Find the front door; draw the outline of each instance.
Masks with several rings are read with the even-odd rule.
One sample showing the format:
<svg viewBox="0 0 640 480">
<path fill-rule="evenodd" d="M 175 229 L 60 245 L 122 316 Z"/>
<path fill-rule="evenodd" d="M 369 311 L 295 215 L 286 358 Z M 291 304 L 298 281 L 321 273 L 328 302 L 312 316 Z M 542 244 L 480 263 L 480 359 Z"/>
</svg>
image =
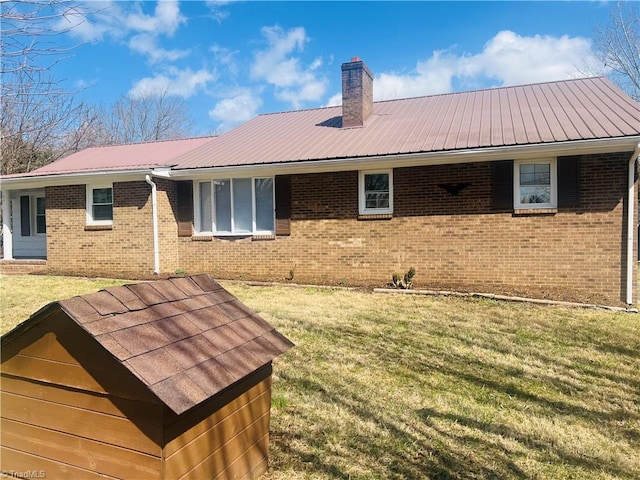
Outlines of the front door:
<svg viewBox="0 0 640 480">
<path fill-rule="evenodd" d="M 28 192 L 16 192 L 16 195 L 11 197 L 12 217 L 13 247 L 13 257 L 17 259 L 25 258 L 42 259 L 46 258 L 46 205 L 44 191 L 30 191 Z"/>
</svg>

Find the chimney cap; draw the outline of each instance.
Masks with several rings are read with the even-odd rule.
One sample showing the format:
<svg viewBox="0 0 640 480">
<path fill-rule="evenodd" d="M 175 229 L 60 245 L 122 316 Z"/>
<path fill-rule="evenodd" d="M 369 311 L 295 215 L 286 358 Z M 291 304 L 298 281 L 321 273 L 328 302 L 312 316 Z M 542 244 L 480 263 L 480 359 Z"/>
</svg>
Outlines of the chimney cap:
<svg viewBox="0 0 640 480">
<path fill-rule="evenodd" d="M 362 60 L 357 56 L 355 56 L 351 58 L 351 62 L 359 62 Z"/>
</svg>

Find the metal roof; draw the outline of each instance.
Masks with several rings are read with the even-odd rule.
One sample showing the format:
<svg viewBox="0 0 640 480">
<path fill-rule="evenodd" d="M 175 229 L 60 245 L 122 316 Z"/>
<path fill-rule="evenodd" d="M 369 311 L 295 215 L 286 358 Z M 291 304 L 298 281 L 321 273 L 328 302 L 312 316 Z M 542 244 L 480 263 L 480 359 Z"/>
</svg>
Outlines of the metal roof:
<svg viewBox="0 0 640 480">
<path fill-rule="evenodd" d="M 72 173 L 76 173 L 96 171 L 115 171 L 148 169 L 162 167 L 170 167 L 175 165 L 175 158 L 189 151 L 213 141 L 216 137 L 202 137 L 196 138 L 150 142 L 120 145 L 91 147 L 65 157 L 26 174 L 7 176 L 7 178 Z"/>
<path fill-rule="evenodd" d="M 448 151 L 622 137 L 640 135 L 640 105 L 604 78 L 599 77 L 438 95 L 374 103 L 374 111 L 363 127 L 342 128 L 341 107 L 334 107 L 261 115 L 222 135 L 214 141 L 186 153 L 176 159 L 177 169 L 267 164 L 274 163 Z"/>
<path fill-rule="evenodd" d="M 207 275 L 193 276 L 107 288 L 95 293 L 75 297 L 50 304 L 2 337 L 2 347 L 14 340 L 33 323 L 46 317 L 43 313 L 58 306 L 173 411 L 179 414 L 209 398 L 258 369 L 289 349 L 294 345 L 259 316 Z"/>
<path fill-rule="evenodd" d="M 640 134 L 640 105 L 605 78 L 596 77 L 375 102 L 373 112 L 362 127 L 342 128 L 342 106 L 260 115 L 234 129 L 219 136 L 128 145 L 89 148 L 26 174 L 1 177 L 6 179 L 16 177 L 22 178 L 71 173 L 82 173 L 136 170 L 144 168 L 170 167 L 174 170 L 276 164 L 318 160 L 359 158 L 488 149 L 494 147 L 549 145 L 574 141 L 637 138 Z"/>
</svg>

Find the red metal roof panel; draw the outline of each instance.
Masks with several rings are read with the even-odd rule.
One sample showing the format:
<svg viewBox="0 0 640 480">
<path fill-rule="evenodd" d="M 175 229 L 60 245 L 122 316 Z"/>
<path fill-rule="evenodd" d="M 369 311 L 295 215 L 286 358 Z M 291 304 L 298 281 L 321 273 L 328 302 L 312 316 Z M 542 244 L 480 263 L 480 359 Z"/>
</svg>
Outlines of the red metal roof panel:
<svg viewBox="0 0 640 480">
<path fill-rule="evenodd" d="M 147 169 L 157 167 L 168 167 L 174 165 L 174 159 L 188 151 L 214 141 L 216 137 L 195 138 L 160 141 L 132 144 L 109 146 L 91 147 L 58 160 L 33 171 L 29 175 L 51 175 L 69 173 L 111 170 L 128 170 Z"/>
<path fill-rule="evenodd" d="M 342 128 L 341 106 L 260 115 L 218 137 L 88 149 L 19 177 L 99 170 L 110 171 L 151 165 L 187 169 L 273 164 L 293 162 L 439 152 L 546 143 L 617 138 L 640 135 L 640 105 L 604 78 L 598 77 L 445 94 L 414 98 L 374 102 L 373 113 L 362 128 Z"/>
<path fill-rule="evenodd" d="M 217 138 L 215 142 L 196 148 L 177 159 L 178 169 L 244 165 L 441 151 L 529 144 L 533 143 L 612 138 L 640 134 L 640 106 L 604 78 L 589 78 L 439 95 L 374 103 L 374 112 L 362 128 L 338 128 L 342 107 L 334 107 L 261 115 Z"/>
</svg>

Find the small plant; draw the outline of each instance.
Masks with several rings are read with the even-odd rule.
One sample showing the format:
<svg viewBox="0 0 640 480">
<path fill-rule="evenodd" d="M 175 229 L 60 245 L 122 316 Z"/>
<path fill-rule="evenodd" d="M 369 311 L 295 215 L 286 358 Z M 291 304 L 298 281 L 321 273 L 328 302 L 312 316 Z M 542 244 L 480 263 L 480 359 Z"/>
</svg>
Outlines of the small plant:
<svg viewBox="0 0 640 480">
<path fill-rule="evenodd" d="M 390 285 L 392 287 L 402 289 L 413 289 L 413 280 L 412 280 L 416 273 L 414 267 L 412 267 L 402 276 L 396 272 L 392 276 L 392 281 Z"/>
<path fill-rule="evenodd" d="M 181 276 L 186 274 L 185 270 L 181 268 L 177 268 L 175 271 L 175 274 Z"/>
<path fill-rule="evenodd" d="M 295 277 L 295 272 L 297 265 L 297 264 L 290 269 L 289 274 L 285 279 L 288 281 L 293 281 Z"/>
<path fill-rule="evenodd" d="M 272 398 L 272 406 L 276 409 L 281 408 L 285 408 L 289 405 L 287 399 L 284 394 L 274 394 Z"/>
<path fill-rule="evenodd" d="M 338 285 L 342 287 L 346 287 L 347 285 L 347 280 L 343 278 L 339 280 Z"/>
</svg>

